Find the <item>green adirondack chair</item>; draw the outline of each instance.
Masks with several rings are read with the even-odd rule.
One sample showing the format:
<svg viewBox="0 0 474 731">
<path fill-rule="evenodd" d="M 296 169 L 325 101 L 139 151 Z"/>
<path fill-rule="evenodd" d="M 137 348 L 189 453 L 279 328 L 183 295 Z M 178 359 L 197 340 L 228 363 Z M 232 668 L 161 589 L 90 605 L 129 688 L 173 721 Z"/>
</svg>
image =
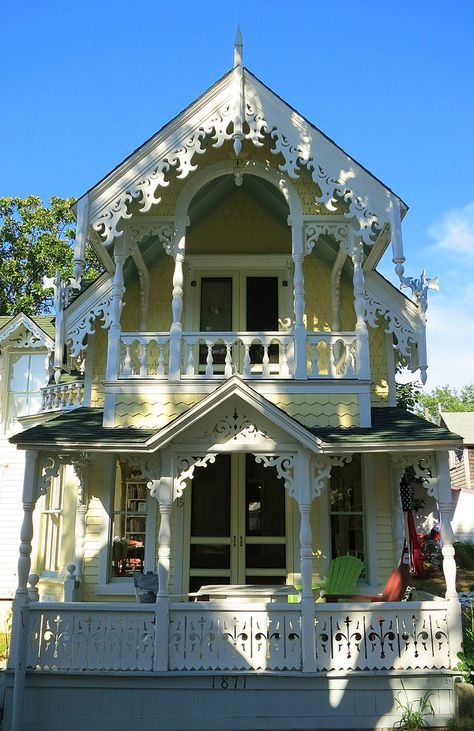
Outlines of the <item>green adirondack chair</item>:
<svg viewBox="0 0 474 731">
<path fill-rule="evenodd" d="M 343 596 L 356 594 L 356 583 L 364 567 L 364 563 L 354 556 L 344 555 L 331 560 L 327 577 L 325 581 L 321 582 L 313 583 L 312 588 L 314 595 L 323 597 L 326 594 Z M 288 601 L 293 602 L 298 601 L 297 597 L 289 597 Z M 301 585 L 295 585 L 295 588 L 301 591 Z"/>
</svg>

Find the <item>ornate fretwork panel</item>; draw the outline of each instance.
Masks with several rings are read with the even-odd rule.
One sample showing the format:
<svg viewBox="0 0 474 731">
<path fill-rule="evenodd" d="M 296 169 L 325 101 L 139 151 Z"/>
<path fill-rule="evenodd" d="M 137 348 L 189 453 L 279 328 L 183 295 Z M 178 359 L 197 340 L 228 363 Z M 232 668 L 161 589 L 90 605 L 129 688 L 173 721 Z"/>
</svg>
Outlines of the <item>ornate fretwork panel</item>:
<svg viewBox="0 0 474 731">
<path fill-rule="evenodd" d="M 235 407 L 231 414 L 226 415 L 214 424 L 212 428 L 204 433 L 204 438 L 212 438 L 218 443 L 222 443 L 231 440 L 237 441 L 239 439 L 243 439 L 254 440 L 260 438 L 268 438 L 268 434 L 254 423 L 255 422 L 242 413 Z"/>
<path fill-rule="evenodd" d="M 110 326 L 112 314 L 112 279 L 107 275 L 103 275 L 90 289 L 94 288 L 90 295 L 79 301 L 77 307 L 74 302 L 65 312 L 65 340 L 68 346 L 71 357 L 76 357 L 87 347 L 86 336 L 94 332 L 96 319 L 99 319 L 102 328 L 106 329 Z"/>
<path fill-rule="evenodd" d="M 172 173 L 176 173 L 177 179 L 184 179 L 197 168 L 198 158 L 206 152 L 206 137 L 210 135 L 212 147 L 220 148 L 228 141 L 239 141 L 238 150 L 243 138 L 256 147 L 262 147 L 266 139 L 271 139 L 271 152 L 277 159 L 280 172 L 296 180 L 303 169 L 308 171 L 316 188 L 315 200 L 331 212 L 342 210 L 346 218 L 355 220 L 356 229 L 366 244 L 371 245 L 388 219 L 388 204 L 383 195 L 375 193 L 375 186 L 355 163 L 328 144 L 316 130 L 305 123 L 302 118 L 288 120 L 288 112 L 275 103 L 275 97 L 245 72 L 244 81 L 243 116 L 235 114 L 237 99 L 235 86 L 223 86 L 215 111 L 203 119 L 202 110 L 189 120 L 188 125 L 177 129 L 167 140 L 155 143 L 157 150 L 155 156 L 151 142 L 142 152 L 143 156 L 136 168 L 142 170 L 120 195 L 110 202 L 92 204 L 92 224 L 106 245 L 122 234 L 121 222 L 131 217 L 131 211 L 138 202 L 140 213 L 146 213 L 161 201 L 161 190 L 169 185 Z M 376 214 L 365 189 L 371 187 L 375 198 Z M 364 194 L 357 190 L 361 183 L 359 177 L 363 178 Z M 183 137 L 185 129 L 193 131 Z"/>
</svg>

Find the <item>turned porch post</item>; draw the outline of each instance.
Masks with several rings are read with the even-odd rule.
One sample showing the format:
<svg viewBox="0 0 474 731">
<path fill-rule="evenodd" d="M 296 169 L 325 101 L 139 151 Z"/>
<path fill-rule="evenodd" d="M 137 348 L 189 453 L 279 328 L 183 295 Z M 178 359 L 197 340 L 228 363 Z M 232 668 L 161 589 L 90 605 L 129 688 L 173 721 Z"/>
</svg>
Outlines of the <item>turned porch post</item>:
<svg viewBox="0 0 474 731">
<path fill-rule="evenodd" d="M 454 539 L 451 520 L 452 499 L 448 452 L 437 453 L 438 479 L 438 503 L 440 515 L 440 529 L 442 545 L 443 565 L 443 571 L 446 583 L 446 599 L 448 600 L 447 617 L 450 652 L 450 656 L 453 660 L 452 668 L 457 666 L 457 654 L 462 648 L 462 621 L 461 606 L 456 588 L 456 575 L 455 550 L 453 544 Z"/>
<path fill-rule="evenodd" d="M 178 222 L 175 237 L 175 245 L 172 299 L 172 323 L 170 331 L 169 376 L 169 381 L 179 381 L 181 376 L 181 343 L 182 325 L 181 321 L 183 306 L 183 284 L 184 280 L 183 271 L 183 266 L 185 251 L 185 247 L 186 227 L 188 220 Z"/>
<path fill-rule="evenodd" d="M 11 731 L 22 731 L 23 725 L 23 703 L 26 669 L 29 625 L 28 606 L 29 599 L 28 586 L 28 579 L 31 567 L 31 555 L 33 532 L 33 513 L 37 499 L 38 452 L 27 450 L 25 457 L 25 468 L 22 500 L 24 514 L 21 528 L 18 567 L 18 584 L 13 605 L 13 618 L 11 648 L 9 666 L 14 668 L 15 675 L 12 702 L 12 722 Z"/>
<path fill-rule="evenodd" d="M 114 256 L 115 269 L 113 278 L 112 289 L 111 322 L 108 335 L 107 360 L 106 371 L 106 380 L 110 381 L 116 379 L 119 371 L 121 326 L 120 321 L 123 304 L 124 283 L 123 268 L 126 256 L 124 252 L 124 244 L 122 240 L 118 239 Z"/>
<path fill-rule="evenodd" d="M 173 486 L 173 480 L 171 476 L 167 476 L 151 482 L 151 493 L 158 498 L 160 517 L 160 524 L 158 538 L 158 561 L 157 565 L 158 583 L 158 592 L 155 607 L 156 618 L 155 625 L 155 642 L 154 671 L 166 671 L 168 667 L 169 641 L 169 584 L 170 562 L 170 545 L 171 537 L 170 518 L 172 506 Z"/>
<path fill-rule="evenodd" d="M 292 237 L 292 257 L 294 265 L 293 285 L 294 293 L 294 313 L 295 317 L 294 332 L 294 346 L 295 368 L 294 377 L 298 379 L 307 379 L 306 348 L 306 330 L 304 321 L 305 301 L 303 265 L 304 256 L 303 233 L 303 222 L 295 212 L 291 217 Z"/>
<path fill-rule="evenodd" d="M 303 671 L 312 672 L 316 671 L 314 618 L 315 608 L 312 590 L 312 533 L 310 520 L 311 504 L 312 500 L 310 454 L 305 452 L 299 452 L 296 462 L 296 492 L 300 514 L 300 555 L 302 583 L 301 611 L 302 631 L 302 663 Z"/>
<path fill-rule="evenodd" d="M 366 379 L 370 378 L 369 350 L 368 345 L 368 334 L 367 325 L 364 318 L 365 310 L 365 283 L 362 265 L 363 261 L 363 245 L 361 241 L 355 241 L 354 233 L 351 229 L 349 236 L 353 239 L 349 243 L 353 265 L 354 306 L 356 317 L 357 349 L 357 365 L 359 378 Z"/>
</svg>

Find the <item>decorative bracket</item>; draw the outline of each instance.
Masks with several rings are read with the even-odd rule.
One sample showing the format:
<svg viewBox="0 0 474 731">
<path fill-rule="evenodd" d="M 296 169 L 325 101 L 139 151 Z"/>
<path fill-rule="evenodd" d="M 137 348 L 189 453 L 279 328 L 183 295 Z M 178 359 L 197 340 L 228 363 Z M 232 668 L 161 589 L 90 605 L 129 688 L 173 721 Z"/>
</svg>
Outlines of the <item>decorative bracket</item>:
<svg viewBox="0 0 474 731">
<path fill-rule="evenodd" d="M 177 475 L 174 481 L 174 489 L 173 500 L 182 496 L 184 490 L 186 486 L 186 480 L 190 480 L 193 478 L 195 467 L 207 467 L 207 465 L 215 462 L 216 454 L 206 454 L 202 456 L 182 456 L 178 457 L 177 462 L 178 466 Z"/>
<path fill-rule="evenodd" d="M 319 238 L 323 235 L 329 235 L 335 238 L 339 243 L 341 248 L 346 245 L 349 238 L 349 224 L 323 222 L 319 223 L 312 223 L 305 223 L 304 232 L 305 254 L 310 254 L 315 246 Z"/>
<path fill-rule="evenodd" d="M 423 480 L 423 485 L 427 491 L 427 494 L 431 497 L 435 497 L 435 483 L 430 480 L 433 474 L 434 468 L 434 462 L 432 453 L 406 453 L 404 454 L 391 454 L 390 459 L 393 467 L 397 474 L 397 479 L 401 480 L 407 468 L 412 467 L 415 473 L 415 478 Z"/>
<path fill-rule="evenodd" d="M 129 466 L 138 470 L 146 484 L 151 496 L 158 499 L 158 492 L 160 484 L 161 468 L 161 459 L 159 455 L 154 454 L 152 455 L 127 455 L 126 460 Z"/>
<path fill-rule="evenodd" d="M 52 454 L 48 454 L 43 456 L 38 487 L 39 495 L 45 495 L 47 492 L 51 484 L 51 480 L 58 476 L 61 466 L 73 463 L 72 462 L 72 456 L 68 455 Z"/>
<path fill-rule="evenodd" d="M 352 458 L 352 455 L 331 456 L 329 455 L 318 455 L 312 459 L 312 477 L 313 479 L 311 487 L 312 497 L 315 498 L 320 497 L 325 484 L 325 480 L 329 479 L 333 467 L 341 467 L 351 462 Z"/>
<path fill-rule="evenodd" d="M 278 478 L 284 480 L 284 486 L 290 496 L 294 497 L 295 488 L 294 473 L 295 458 L 293 454 L 285 455 L 274 455 L 256 454 L 254 455 L 256 463 L 262 463 L 265 468 L 269 467 L 273 467 L 276 469 Z"/>
</svg>

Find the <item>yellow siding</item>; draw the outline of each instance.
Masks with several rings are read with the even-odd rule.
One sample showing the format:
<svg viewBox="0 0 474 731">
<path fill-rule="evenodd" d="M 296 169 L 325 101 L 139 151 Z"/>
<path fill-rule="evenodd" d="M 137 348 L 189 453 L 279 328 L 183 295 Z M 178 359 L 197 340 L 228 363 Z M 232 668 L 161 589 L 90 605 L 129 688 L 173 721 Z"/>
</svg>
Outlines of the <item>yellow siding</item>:
<svg viewBox="0 0 474 731">
<path fill-rule="evenodd" d="M 389 391 L 388 377 L 387 358 L 386 336 L 383 326 L 384 320 L 377 328 L 369 328 L 369 347 L 372 385 L 371 386 L 371 402 L 373 406 L 384 406 L 388 405 Z"/>
<path fill-rule="evenodd" d="M 393 544 L 392 521 L 391 515 L 390 466 L 386 454 L 378 454 L 373 456 L 374 474 L 374 491 L 376 506 L 375 512 L 376 516 L 376 520 L 377 568 L 379 580 L 383 587 L 389 574 L 394 567 Z M 368 525 L 367 530 L 372 529 Z"/>
<path fill-rule="evenodd" d="M 118 395 L 116 406 L 116 425 L 121 427 L 130 426 L 145 428 L 160 428 L 164 426 L 177 416 L 183 413 L 203 398 L 205 394 L 193 394 L 177 393 L 175 394 L 164 394 L 159 397 L 150 396 L 149 400 L 137 395 Z"/>
<path fill-rule="evenodd" d="M 266 398 L 305 426 L 341 426 L 346 427 L 357 426 L 359 422 L 359 408 L 358 397 L 353 394 L 321 394 L 266 394 Z"/>
<path fill-rule="evenodd" d="M 172 282 L 174 266 L 173 258 L 166 255 L 157 241 L 156 246 L 161 248 L 159 259 L 149 272 L 149 302 L 147 320 L 147 331 L 153 331 L 166 332 L 170 330 L 171 320 Z M 124 305 L 121 320 L 121 327 L 123 332 L 134 332 L 139 330 L 140 287 L 138 278 L 128 285 L 124 297 Z"/>
</svg>

